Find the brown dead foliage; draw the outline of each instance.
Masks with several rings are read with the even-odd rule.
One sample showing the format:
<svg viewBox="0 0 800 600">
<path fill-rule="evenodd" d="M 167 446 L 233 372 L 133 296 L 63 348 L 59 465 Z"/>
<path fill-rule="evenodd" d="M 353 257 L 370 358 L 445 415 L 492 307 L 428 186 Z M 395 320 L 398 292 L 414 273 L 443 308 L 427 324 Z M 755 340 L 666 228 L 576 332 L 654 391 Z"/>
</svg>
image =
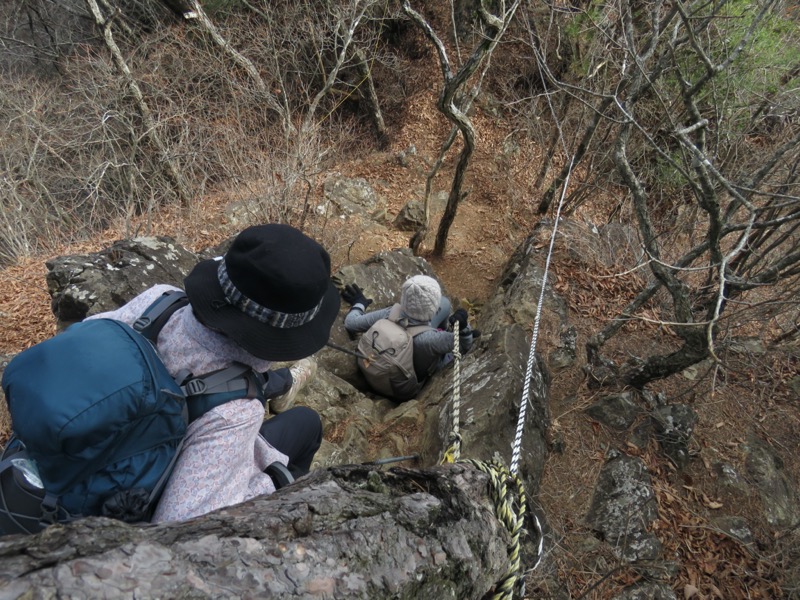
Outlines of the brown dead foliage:
<svg viewBox="0 0 800 600">
<path fill-rule="evenodd" d="M 583 521 L 597 474 L 610 447 L 643 457 L 652 472 L 660 511 L 653 530 L 680 567 L 672 586 L 679 598 L 779 598 L 780 571 L 769 557 L 769 543 L 775 534 L 762 524 L 754 507 L 732 507 L 752 520 L 760 547 L 750 548 L 719 534 L 709 523 L 710 514 L 731 507 L 719 496 L 702 460 L 693 460 L 693 482 L 687 483 L 651 448 L 640 449 L 621 442 L 620 432 L 609 432 L 582 413 L 598 392 L 587 389 L 580 355 L 574 367 L 553 374 L 550 404 L 554 433 L 561 451 L 553 453 L 546 464 L 539 500 L 553 535 L 548 554 L 563 585 L 573 597 L 609 598 L 641 576 L 632 566 L 620 566 L 608 552 L 588 563 L 589 554 L 580 548 L 585 536 Z M 465 183 L 466 194 L 453 225 L 445 257 L 429 260 L 452 297 L 477 306 L 490 295 L 508 257 L 533 229 L 538 217 L 532 211 L 538 200 L 532 188 L 541 149 L 523 140 L 516 155 L 498 164 L 498 150 L 510 132 L 477 109 L 476 123 L 481 135 Z M 700 416 L 695 438 L 701 458 L 708 455 L 740 464 L 737 438 L 752 430 L 775 442 L 784 456 L 797 456 L 798 409 L 784 381 L 798 374 L 798 363 L 777 355 L 764 361 L 757 371 L 744 359 L 723 369 L 711 369 L 699 383 L 677 377 L 653 386 L 673 401 L 691 401 Z M 409 97 L 405 123 L 397 123 L 388 150 L 337 164 L 335 170 L 350 177 L 363 177 L 376 187 L 392 217 L 412 198 L 419 199 L 427 167 L 435 158 L 449 127 L 434 108 L 439 84 L 429 73 L 438 73 L 433 52 L 418 65 L 420 76 L 430 83 L 424 92 Z M 606 266 L 598 261 L 579 261 L 560 251 L 553 258 L 550 282 L 569 303 L 570 323 L 578 329 L 579 354 L 584 340 L 627 304 L 642 286 L 642 275 Z M 218 190 L 185 209 L 167 207 L 138 224 L 118 225 L 89 243 L 53 248 L 49 256 L 100 250 L 114 240 L 139 234 L 170 235 L 193 251 L 213 246 L 237 231 L 225 216 L 225 207 L 237 195 Z M 0 354 L 12 354 L 55 333 L 45 281 L 44 256 L 36 256 L 0 271 Z M 409 235 L 390 226 L 362 229 L 346 221 L 319 224 L 334 259 L 334 268 L 363 260 L 381 250 L 407 246 Z M 674 343 L 668 329 L 641 319 L 627 326 L 624 336 L 646 348 L 666 348 Z M 390 435 L 413 441 L 413 428 L 377 426 L 368 436 L 377 446 Z M 434 183 L 434 192 L 447 191 L 458 147 L 454 147 Z M 350 423 L 346 419 L 324 434 L 328 440 L 341 442 Z M 414 144 L 417 157 L 409 167 L 400 165 L 396 154 Z M 424 256 L 431 250 L 440 214 L 436 213 L 422 248 Z M 546 597 L 547 582 L 533 578 L 528 597 Z M 313 185 L 314 200 L 320 200 L 324 172 Z M 655 322 L 659 315 L 651 305 L 643 314 Z M 8 418 L 0 410 L 0 428 L 8 432 Z M 552 349 L 545 338 L 539 350 L 545 357 Z M 787 465 L 796 476 L 796 465 Z M 613 340 L 607 350 L 616 351 Z"/>
</svg>

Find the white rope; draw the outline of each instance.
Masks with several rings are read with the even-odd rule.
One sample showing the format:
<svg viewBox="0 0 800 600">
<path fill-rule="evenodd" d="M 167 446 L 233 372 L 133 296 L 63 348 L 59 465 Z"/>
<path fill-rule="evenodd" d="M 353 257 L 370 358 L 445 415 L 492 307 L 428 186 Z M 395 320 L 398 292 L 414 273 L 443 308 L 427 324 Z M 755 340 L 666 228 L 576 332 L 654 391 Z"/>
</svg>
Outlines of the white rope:
<svg viewBox="0 0 800 600">
<path fill-rule="evenodd" d="M 536 347 L 540 326 L 542 309 L 547 283 L 547 279 L 557 233 L 560 216 L 574 164 L 574 154 L 570 161 L 561 191 L 553 225 L 542 278 L 542 283 L 535 315 L 530 348 L 527 364 L 522 396 L 514 440 L 512 444 L 512 457 L 509 472 L 517 478 L 521 449 L 523 431 L 530 391 L 530 382 L 532 378 Z M 531 570 L 535 570 L 539 565 L 543 557 L 543 548 L 544 536 L 540 521 L 535 513 L 531 512 L 539 539 L 537 549 L 537 559 Z M 545 93 L 551 113 L 554 118 L 559 135 L 559 140 L 566 156 L 567 148 L 562 129 L 551 103 L 549 93 Z M 541 65 L 541 60 L 537 52 L 537 60 Z M 544 79 L 542 84 L 546 86 Z"/>
<path fill-rule="evenodd" d="M 517 476 L 522 442 L 522 437 L 529 395 L 535 357 L 535 352 L 541 318 L 542 307 L 547 283 L 547 278 L 557 232 L 557 229 L 564 198 L 572 170 L 572 158 L 569 167 L 560 196 L 552 231 L 542 279 L 542 283 L 536 311 L 530 348 L 527 364 L 522 396 L 514 440 L 512 446 L 512 457 L 509 471 L 512 475 Z M 531 570 L 537 569 L 543 557 L 543 547 L 544 537 L 542 527 L 537 515 L 531 512 L 538 535 L 537 558 Z"/>
<path fill-rule="evenodd" d="M 536 347 L 540 325 L 542 308 L 547 282 L 547 278 L 555 241 L 561 210 L 572 170 L 572 159 L 562 189 L 551 234 L 550 241 L 542 278 L 542 283 L 534 320 L 533 330 L 524 383 L 522 397 L 514 441 L 512 445 L 512 457 L 510 467 L 510 473 L 517 475 L 525 419 L 530 389 Z"/>
<path fill-rule="evenodd" d="M 461 387 L 460 370 L 461 355 L 460 350 L 460 332 L 459 321 L 455 320 L 453 324 L 453 334 L 454 338 L 453 351 L 454 362 L 453 391 L 453 433 L 459 437 L 460 405 L 460 385 Z"/>
<path fill-rule="evenodd" d="M 461 359 L 459 322 L 456 320 L 453 324 L 453 334 L 454 338 L 453 353 L 454 360 L 453 379 L 452 428 L 448 441 L 448 445 L 444 452 L 439 464 L 451 464 L 456 462 L 460 459 L 461 437 L 459 432 L 460 410 L 460 389 L 461 385 L 460 366 Z"/>
</svg>

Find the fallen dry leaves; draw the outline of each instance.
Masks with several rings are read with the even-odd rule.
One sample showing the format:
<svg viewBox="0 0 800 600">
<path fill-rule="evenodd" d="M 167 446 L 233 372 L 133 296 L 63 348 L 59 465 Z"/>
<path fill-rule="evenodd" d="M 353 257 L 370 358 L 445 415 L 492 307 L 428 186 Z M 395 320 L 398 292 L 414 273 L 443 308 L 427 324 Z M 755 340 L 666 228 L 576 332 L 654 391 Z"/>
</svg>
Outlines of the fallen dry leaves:
<svg viewBox="0 0 800 600">
<path fill-rule="evenodd" d="M 570 310 L 585 318 L 603 322 L 611 315 L 616 315 L 627 305 L 644 286 L 645 282 L 636 272 L 626 272 L 614 269 L 599 262 L 594 262 L 591 269 L 585 264 L 580 264 L 562 253 L 554 263 L 553 270 L 555 274 L 554 289 L 568 301 Z M 630 322 L 633 326 L 645 329 L 653 329 L 658 326 L 650 321 L 659 321 L 653 312 L 646 307 L 640 314 L 644 319 Z"/>
<path fill-rule="evenodd" d="M 55 323 L 50 307 L 50 299 L 45 280 L 46 269 L 42 258 L 28 258 L 16 265 L 0 270 L 0 329 L 4 333 L 0 338 L 0 355 L 11 355 L 55 334 Z"/>
<path fill-rule="evenodd" d="M 739 541 L 720 533 L 709 521 L 710 514 L 722 507 L 722 503 L 708 497 L 707 493 L 692 486 L 673 484 L 674 470 L 663 457 L 648 453 L 646 457 L 649 469 L 654 476 L 654 486 L 659 515 L 652 529 L 664 546 L 664 554 L 675 558 L 682 567 L 675 588 L 684 591 L 684 597 L 708 600 L 773 599 L 782 595 L 779 583 L 781 575 L 776 569 L 776 565 Z M 709 508 L 708 514 L 699 512 L 700 505 Z"/>
<path fill-rule="evenodd" d="M 524 146 L 500 177 L 495 166 L 501 142 L 511 133 L 497 129 L 497 123 L 487 118 L 479 122 L 481 138 L 467 178 L 468 195 L 459 211 L 445 258 L 430 259 L 436 272 L 456 298 L 481 299 L 489 295 L 507 257 L 532 230 L 540 217 L 531 210 L 537 199 L 530 181 L 537 174 L 539 149 Z M 686 599 L 707 600 L 714 598 L 776 598 L 781 596 L 775 566 L 736 541 L 719 534 L 709 525 L 709 513 L 726 509 L 719 500 L 701 489 L 687 489 L 675 482 L 676 474 L 648 449 L 626 446 L 623 450 L 646 460 L 654 477 L 659 516 L 652 529 L 665 546 L 665 556 L 672 557 L 681 568 L 672 588 Z M 378 189 L 392 215 L 420 192 L 427 162 L 433 159 L 450 126 L 435 110 L 438 78 L 433 77 L 427 93 L 407 98 L 407 122 L 397 126 L 391 150 L 338 165 L 336 170 L 350 177 L 364 177 Z M 578 327 L 582 338 L 624 307 L 642 287 L 641 276 L 597 262 L 591 268 L 558 250 L 553 261 L 550 281 L 557 292 L 569 303 L 570 319 Z M 45 279 L 44 257 L 34 257 L 0 271 L 0 354 L 12 354 L 55 333 Z M 578 449 L 570 458 L 569 473 L 558 472 L 559 481 L 547 481 L 542 490 L 555 498 L 547 521 L 566 536 L 581 529 L 580 517 L 586 491 L 592 489 L 592 476 L 605 460 L 605 451 L 592 441 L 604 433 L 595 422 L 583 429 L 573 428 L 574 422 L 563 416 L 563 437 L 567 452 Z M 152 223 L 151 232 L 171 236 L 194 250 L 214 246 L 232 232 L 223 217 L 229 197 L 221 193 L 197 201 L 188 216 L 167 209 Z M 641 578 L 631 566 L 606 570 L 574 560 L 574 548 L 567 547 L 555 558 L 560 579 L 576 597 L 591 590 L 591 598 L 610 598 L 623 587 Z M 364 257 L 342 253 L 339 263 L 360 260 L 381 249 L 407 246 L 408 234 L 387 228 L 358 239 Z M 90 244 L 62 248 L 52 254 L 93 252 L 126 235 L 120 229 L 99 234 Z M 562 374 L 550 394 L 576 398 L 581 394 L 581 374 L 575 373 L 565 386 Z M 434 192 L 446 191 L 457 148 L 453 149 L 435 182 Z M 376 428 L 367 434 L 375 440 L 393 435 L 411 438 L 413 431 Z M 396 153 L 413 145 L 417 149 L 410 168 L 397 165 Z M 627 327 L 644 332 L 649 343 L 658 324 L 639 319 Z M 349 421 L 341 421 L 325 437 L 338 441 L 346 435 Z M 772 365 L 785 380 L 798 373 L 798 364 Z M 651 306 L 645 306 L 640 315 L 657 322 L 659 313 Z M 431 250 L 436 223 L 432 224 L 422 250 Z M 596 199 L 598 213 L 609 214 L 602 197 Z M 660 335 L 670 334 L 668 327 L 660 327 Z M 590 431 L 583 439 L 573 432 Z M 425 77 L 437 70 L 421 69 Z M 728 375 L 728 382 L 736 381 L 736 373 Z M 613 555 L 607 557 L 609 566 L 615 564 Z"/>
</svg>

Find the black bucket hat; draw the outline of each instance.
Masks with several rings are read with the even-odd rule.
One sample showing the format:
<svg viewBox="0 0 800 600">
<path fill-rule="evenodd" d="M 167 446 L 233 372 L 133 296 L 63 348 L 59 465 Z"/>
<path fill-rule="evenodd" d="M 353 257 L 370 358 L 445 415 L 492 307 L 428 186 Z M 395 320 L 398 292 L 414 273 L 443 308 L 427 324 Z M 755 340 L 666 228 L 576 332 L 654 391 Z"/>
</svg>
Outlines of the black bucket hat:
<svg viewBox="0 0 800 600">
<path fill-rule="evenodd" d="M 340 300 L 338 291 L 330 279 L 330 257 L 322 246 L 295 228 L 278 223 L 247 228 L 239 234 L 223 257 L 199 262 L 184 281 L 185 290 L 197 318 L 207 327 L 222 332 L 254 356 L 267 360 L 286 361 L 301 359 L 320 350 L 328 340 L 331 327 L 339 311 Z"/>
</svg>

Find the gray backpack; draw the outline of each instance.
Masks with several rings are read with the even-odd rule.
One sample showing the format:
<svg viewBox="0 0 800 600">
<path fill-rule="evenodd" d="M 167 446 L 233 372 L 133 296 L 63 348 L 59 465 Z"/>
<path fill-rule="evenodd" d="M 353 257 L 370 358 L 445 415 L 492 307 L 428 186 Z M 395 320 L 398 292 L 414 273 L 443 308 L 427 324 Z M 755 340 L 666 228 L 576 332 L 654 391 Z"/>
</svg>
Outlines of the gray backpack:
<svg viewBox="0 0 800 600">
<path fill-rule="evenodd" d="M 415 373 L 413 361 L 413 338 L 420 333 L 433 329 L 430 325 L 407 326 L 402 322 L 400 305 L 396 304 L 392 308 L 388 317 L 377 321 L 361 337 L 358 344 L 358 351 L 365 358 L 358 358 L 358 366 L 373 390 L 387 397 L 401 401 L 412 399 L 420 390 L 424 382 L 419 382 Z"/>
</svg>

